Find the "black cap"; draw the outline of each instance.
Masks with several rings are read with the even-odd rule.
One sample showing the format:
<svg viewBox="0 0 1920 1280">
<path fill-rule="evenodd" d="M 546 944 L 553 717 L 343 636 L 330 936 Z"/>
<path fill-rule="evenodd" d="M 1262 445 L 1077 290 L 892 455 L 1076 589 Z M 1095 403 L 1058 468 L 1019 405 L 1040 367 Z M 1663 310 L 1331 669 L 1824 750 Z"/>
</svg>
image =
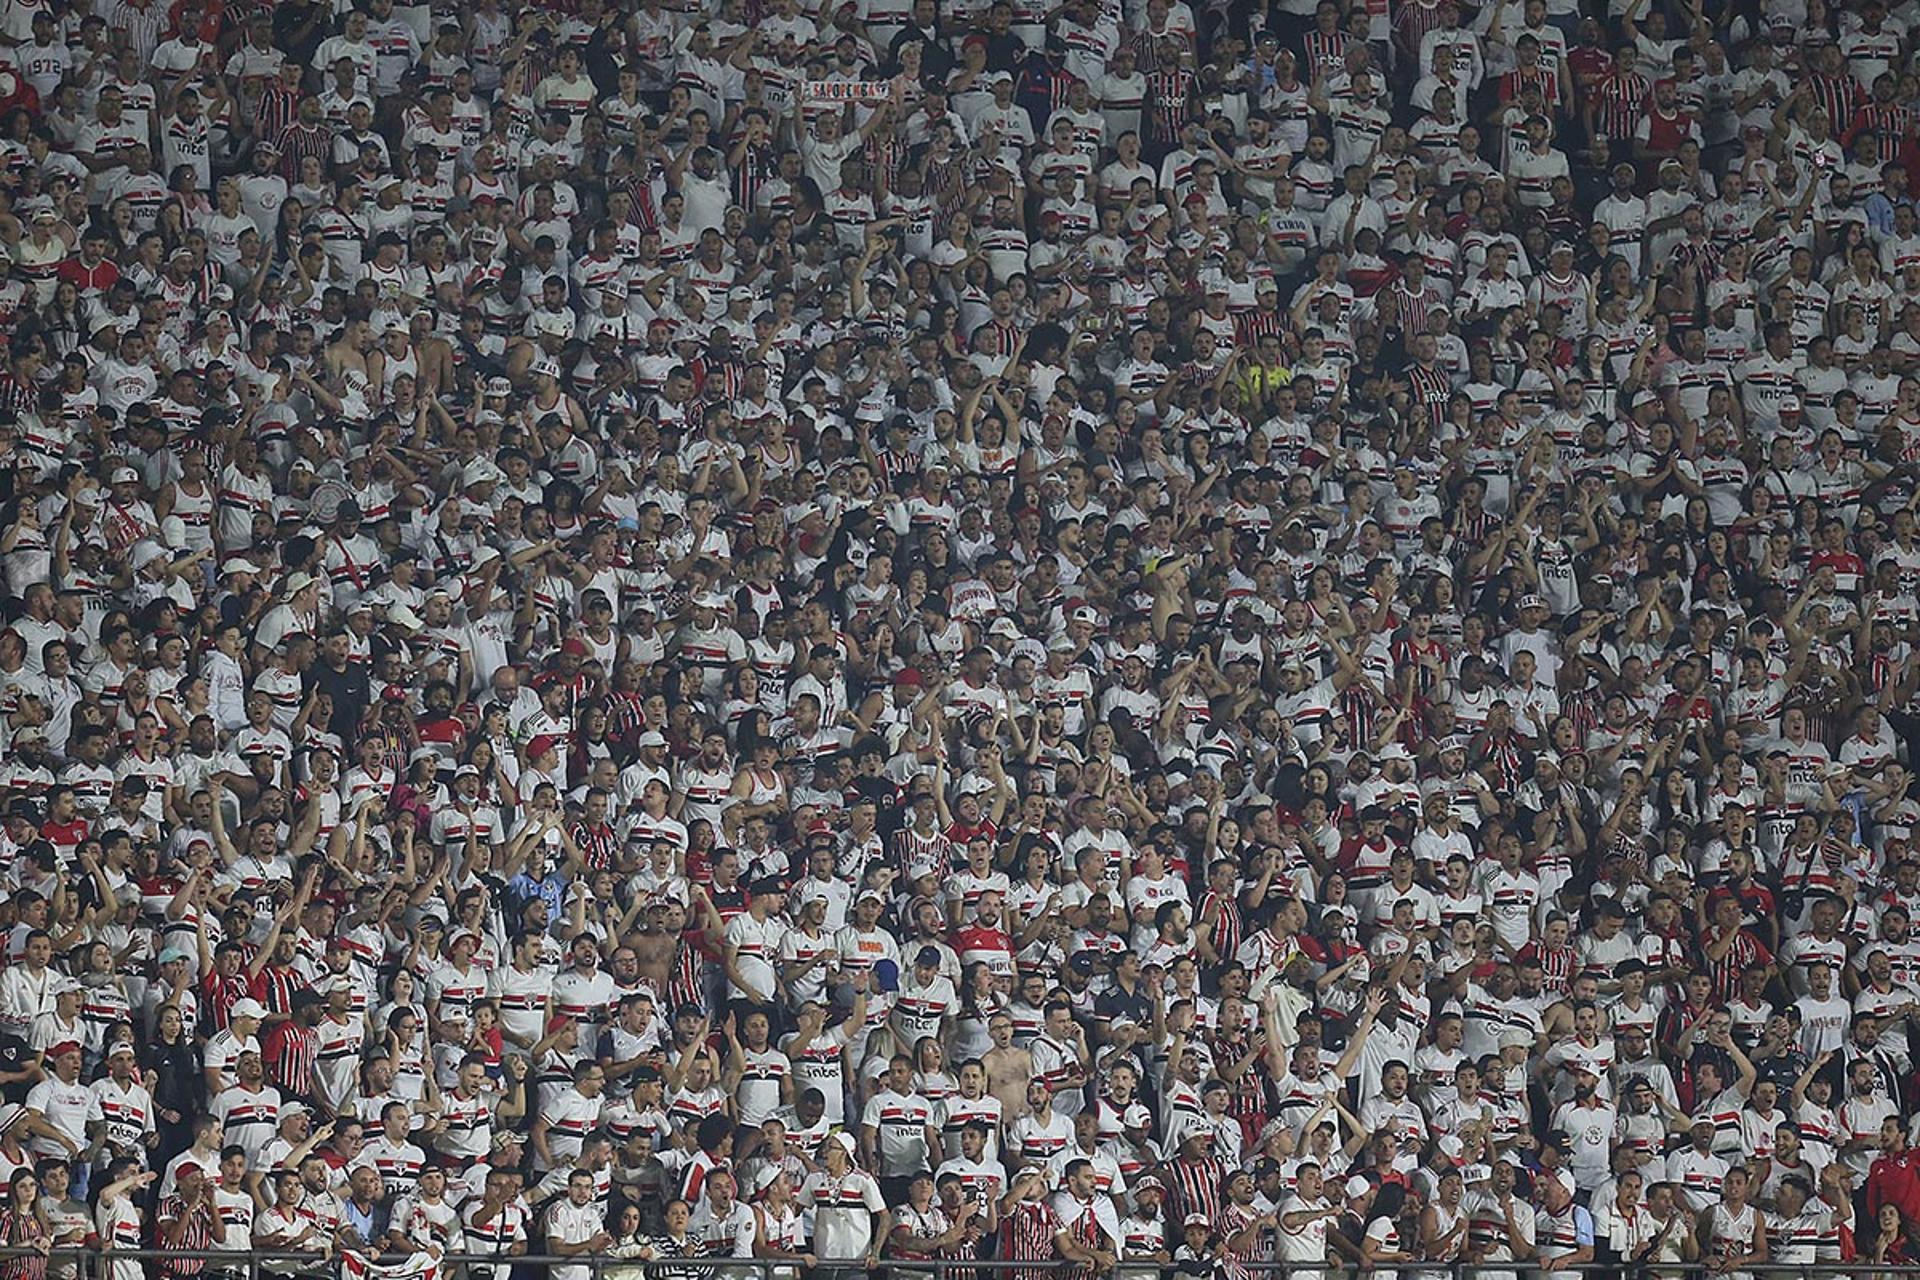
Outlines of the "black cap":
<svg viewBox="0 0 1920 1280">
<path fill-rule="evenodd" d="M 941 962 L 941 954 L 937 948 L 929 945 L 921 948 L 916 955 L 914 962 L 918 965 L 931 968 L 938 968 Z"/>
</svg>

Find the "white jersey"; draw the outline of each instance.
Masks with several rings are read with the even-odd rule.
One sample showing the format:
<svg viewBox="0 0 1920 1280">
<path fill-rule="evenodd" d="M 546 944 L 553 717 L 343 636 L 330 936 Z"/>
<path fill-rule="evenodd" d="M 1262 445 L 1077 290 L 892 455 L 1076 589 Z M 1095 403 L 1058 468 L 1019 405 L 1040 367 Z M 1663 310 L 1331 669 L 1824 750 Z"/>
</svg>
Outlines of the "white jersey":
<svg viewBox="0 0 1920 1280">
<path fill-rule="evenodd" d="M 1276 1260 L 1288 1264 L 1325 1264 L 1327 1257 L 1327 1236 L 1330 1218 L 1315 1217 L 1297 1229 L 1288 1228 L 1284 1220 L 1291 1214 L 1325 1211 L 1330 1205 L 1323 1196 L 1308 1200 L 1297 1194 L 1288 1197 L 1280 1207 L 1281 1224 L 1276 1236 Z M 1290 1265 L 1287 1274 L 1302 1280 L 1320 1280 L 1321 1272 L 1310 1269 L 1296 1269 Z"/>
</svg>

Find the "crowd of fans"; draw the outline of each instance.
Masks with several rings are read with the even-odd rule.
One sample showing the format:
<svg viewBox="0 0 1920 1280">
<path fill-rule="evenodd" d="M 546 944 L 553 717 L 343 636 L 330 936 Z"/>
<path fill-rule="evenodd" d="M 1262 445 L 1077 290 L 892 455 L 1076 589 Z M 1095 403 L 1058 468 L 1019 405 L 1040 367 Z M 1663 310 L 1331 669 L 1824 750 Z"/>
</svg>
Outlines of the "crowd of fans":
<svg viewBox="0 0 1920 1280">
<path fill-rule="evenodd" d="M 1807 0 L 1214 0 L 608 0 L 406 5 L 392 0 L 0 0 L 0 932 L 0 1277 L 77 1280 L 72 1248 L 159 1251 L 85 1264 L 103 1280 L 221 1276 L 249 1249 L 283 1275 L 381 1255 L 478 1256 L 470 1272 L 705 1277 L 689 1257 L 758 1258 L 768 1280 L 997 1260 L 1076 1277 L 1304 1275 L 1713 1268 L 1920 1260 L 1920 932 L 1920 710 L 1920 4 Z"/>
</svg>

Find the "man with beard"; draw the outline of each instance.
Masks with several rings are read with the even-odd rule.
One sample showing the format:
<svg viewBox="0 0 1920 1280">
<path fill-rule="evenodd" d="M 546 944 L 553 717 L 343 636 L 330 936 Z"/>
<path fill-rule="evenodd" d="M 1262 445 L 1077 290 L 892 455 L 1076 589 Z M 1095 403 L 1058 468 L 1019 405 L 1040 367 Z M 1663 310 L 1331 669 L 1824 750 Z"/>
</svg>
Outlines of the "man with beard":
<svg viewBox="0 0 1920 1280">
<path fill-rule="evenodd" d="M 1166 1189 L 1157 1177 L 1149 1174 L 1136 1180 L 1131 1188 L 1132 1210 L 1119 1222 L 1119 1254 L 1121 1261 L 1115 1271 L 1115 1280 L 1157 1280 L 1162 1266 L 1171 1261 L 1167 1228 L 1163 1208 Z M 1145 1265 L 1130 1267 L 1127 1262 L 1137 1262 Z"/>
<path fill-rule="evenodd" d="M 1061 1188 L 1052 1197 L 1051 1206 L 1058 1221 L 1056 1244 L 1062 1257 L 1103 1271 L 1114 1267 L 1122 1241 L 1119 1221 L 1110 1196 L 1101 1193 L 1092 1163 L 1084 1159 L 1073 1159 L 1065 1167 Z"/>
<path fill-rule="evenodd" d="M 1690 1131 L 1690 1145 L 1666 1157 L 1665 1180 L 1676 1185 L 1683 1203 L 1693 1214 L 1703 1213 L 1719 1201 L 1720 1188 L 1729 1164 L 1713 1152 L 1714 1123 L 1711 1117 L 1702 1115 L 1693 1119 Z"/>
<path fill-rule="evenodd" d="M 1573 1096 L 1554 1112 L 1552 1122 L 1554 1130 L 1565 1134 L 1570 1143 L 1570 1167 L 1579 1189 L 1589 1194 L 1610 1176 L 1609 1153 L 1618 1123 L 1617 1111 L 1599 1093 L 1597 1075 L 1588 1062 L 1570 1063 L 1574 1081 Z"/>
</svg>

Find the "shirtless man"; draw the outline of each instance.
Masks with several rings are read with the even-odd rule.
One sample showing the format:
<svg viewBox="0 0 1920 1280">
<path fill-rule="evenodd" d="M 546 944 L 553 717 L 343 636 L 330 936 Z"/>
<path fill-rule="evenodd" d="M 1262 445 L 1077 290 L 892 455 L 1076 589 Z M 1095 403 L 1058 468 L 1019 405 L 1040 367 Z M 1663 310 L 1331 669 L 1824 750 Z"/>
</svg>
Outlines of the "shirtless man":
<svg viewBox="0 0 1920 1280">
<path fill-rule="evenodd" d="M 656 1000 L 664 1000 L 686 923 L 686 909 L 676 898 L 660 898 L 647 907 L 641 929 L 628 940 L 637 958 L 639 984 L 652 990 Z"/>
<path fill-rule="evenodd" d="M 432 328 L 432 312 L 423 306 L 416 310 L 410 320 L 410 340 L 418 359 L 417 389 L 421 399 L 430 403 L 435 397 L 452 389 L 454 383 L 452 346 L 447 340 L 434 334 Z"/>
<path fill-rule="evenodd" d="M 339 338 L 323 351 L 331 385 L 340 407 L 334 411 L 354 417 L 370 417 L 375 389 L 380 385 L 384 358 L 377 348 L 368 323 L 362 319 L 352 319 L 344 326 Z"/>
<path fill-rule="evenodd" d="M 997 1013 L 990 1019 L 988 1029 L 993 1045 L 982 1057 L 989 1081 L 988 1089 L 1002 1104 L 1004 1122 L 1009 1123 L 1027 1113 L 1027 1085 L 1032 1075 L 1032 1060 L 1029 1051 L 1013 1044 L 1014 1023 L 1005 1013 Z"/>
</svg>

